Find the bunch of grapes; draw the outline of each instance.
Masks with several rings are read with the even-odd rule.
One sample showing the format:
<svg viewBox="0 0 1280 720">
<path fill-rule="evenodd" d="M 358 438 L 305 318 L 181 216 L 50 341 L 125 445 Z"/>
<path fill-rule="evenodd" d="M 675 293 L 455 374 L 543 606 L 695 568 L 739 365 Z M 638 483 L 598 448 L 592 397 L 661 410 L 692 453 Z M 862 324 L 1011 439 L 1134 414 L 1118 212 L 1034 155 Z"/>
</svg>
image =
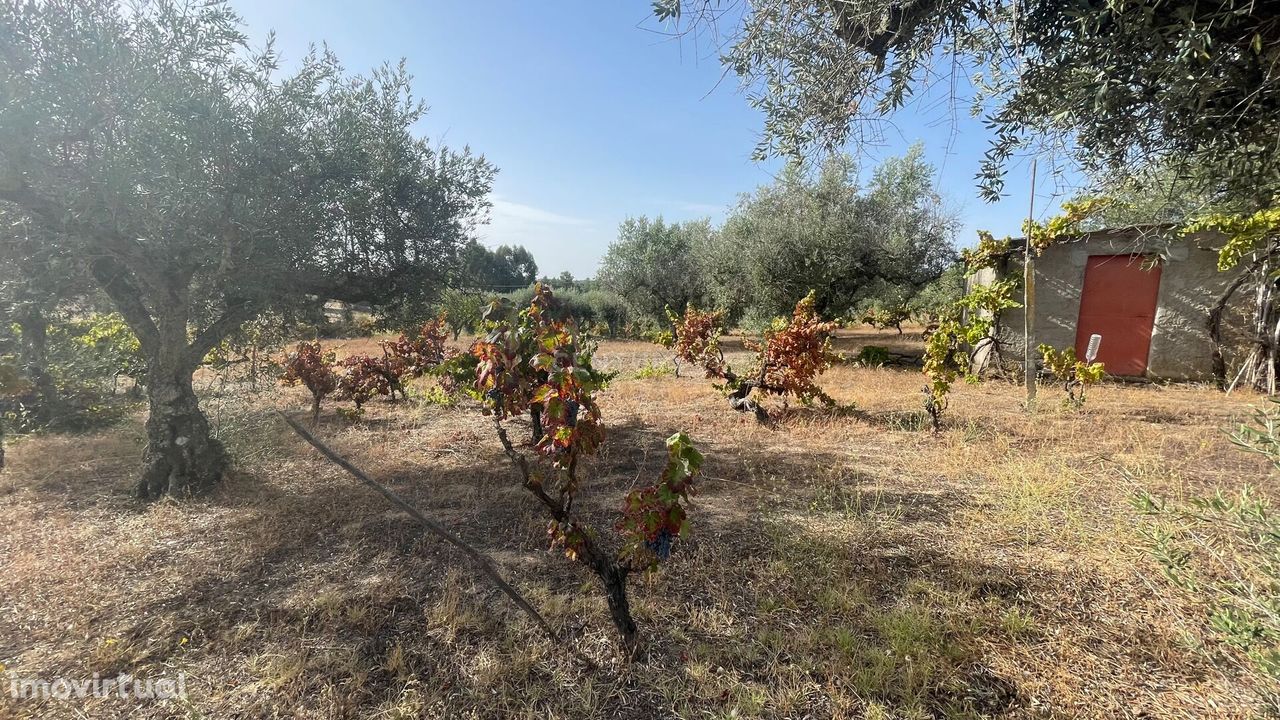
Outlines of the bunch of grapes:
<svg viewBox="0 0 1280 720">
<path fill-rule="evenodd" d="M 687 509 L 690 496 L 694 493 L 694 479 L 700 470 L 704 458 L 685 433 L 676 433 L 667 440 L 668 462 L 658 483 L 651 486 L 634 490 L 628 494 L 623 507 L 623 516 L 616 527 L 628 538 L 623 553 L 635 569 L 650 569 L 670 556 L 674 540 L 686 533 L 688 528 Z"/>
<path fill-rule="evenodd" d="M 653 538 L 646 539 L 644 543 L 647 548 L 656 555 L 659 560 L 665 560 L 670 558 L 673 536 L 669 528 L 663 526 Z"/>
</svg>

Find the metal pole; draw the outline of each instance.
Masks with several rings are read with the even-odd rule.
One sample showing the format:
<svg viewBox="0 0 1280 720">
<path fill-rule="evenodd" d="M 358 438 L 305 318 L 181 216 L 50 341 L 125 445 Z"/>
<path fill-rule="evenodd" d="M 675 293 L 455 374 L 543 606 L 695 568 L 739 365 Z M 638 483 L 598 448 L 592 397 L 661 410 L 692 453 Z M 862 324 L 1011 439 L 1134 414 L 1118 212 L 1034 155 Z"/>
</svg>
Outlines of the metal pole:
<svg viewBox="0 0 1280 720">
<path fill-rule="evenodd" d="M 1035 289 L 1034 254 L 1031 244 L 1031 231 L 1034 220 L 1034 210 L 1037 161 L 1033 157 L 1031 168 L 1030 196 L 1028 222 L 1024 234 L 1025 238 L 1024 253 L 1024 378 L 1026 393 L 1026 407 L 1029 412 L 1034 411 L 1037 391 L 1036 376 L 1037 372 L 1034 352 L 1036 347 L 1034 336 L 1035 320 Z"/>
</svg>

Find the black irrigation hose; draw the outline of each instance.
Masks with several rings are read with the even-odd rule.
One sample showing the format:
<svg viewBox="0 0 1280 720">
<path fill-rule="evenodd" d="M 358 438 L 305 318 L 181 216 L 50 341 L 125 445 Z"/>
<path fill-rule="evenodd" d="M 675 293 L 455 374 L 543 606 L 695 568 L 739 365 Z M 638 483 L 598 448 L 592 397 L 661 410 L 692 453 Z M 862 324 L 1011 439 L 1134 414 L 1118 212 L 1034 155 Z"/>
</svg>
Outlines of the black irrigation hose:
<svg viewBox="0 0 1280 720">
<path fill-rule="evenodd" d="M 408 502 L 380 483 L 374 480 L 315 437 L 296 421 L 281 411 L 276 411 L 293 430 L 329 460 L 345 470 L 355 478 L 377 491 L 393 505 L 402 510 L 430 532 L 462 551 L 482 573 L 518 607 L 535 622 L 554 643 L 566 647 L 576 656 L 594 668 L 596 664 L 564 641 L 548 622 L 516 589 L 504 580 L 488 557 L 440 524 L 428 518 Z"/>
</svg>

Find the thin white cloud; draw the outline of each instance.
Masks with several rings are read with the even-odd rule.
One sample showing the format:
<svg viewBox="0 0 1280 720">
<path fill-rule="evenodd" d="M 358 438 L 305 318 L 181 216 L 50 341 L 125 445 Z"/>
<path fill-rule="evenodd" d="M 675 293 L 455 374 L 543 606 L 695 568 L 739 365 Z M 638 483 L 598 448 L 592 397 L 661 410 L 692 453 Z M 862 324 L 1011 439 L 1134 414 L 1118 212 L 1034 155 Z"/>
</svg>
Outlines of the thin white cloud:
<svg viewBox="0 0 1280 720">
<path fill-rule="evenodd" d="M 552 225 L 585 227 L 591 225 L 591 221 L 584 219 L 561 214 L 524 204 L 511 201 L 495 195 L 492 200 L 493 207 L 491 212 L 492 224 L 497 225 L 514 225 L 518 226 L 533 225 Z"/>
<path fill-rule="evenodd" d="M 686 212 L 704 216 L 717 216 L 725 212 L 727 206 L 707 203 L 689 202 L 680 202 L 676 205 Z"/>
</svg>

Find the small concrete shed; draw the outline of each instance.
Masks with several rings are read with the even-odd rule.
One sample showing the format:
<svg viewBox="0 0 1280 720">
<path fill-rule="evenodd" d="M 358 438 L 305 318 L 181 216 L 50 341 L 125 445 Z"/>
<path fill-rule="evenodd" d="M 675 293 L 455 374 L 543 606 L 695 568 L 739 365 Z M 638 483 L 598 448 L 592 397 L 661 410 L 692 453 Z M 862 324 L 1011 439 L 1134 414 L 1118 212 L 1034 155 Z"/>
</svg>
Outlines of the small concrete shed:
<svg viewBox="0 0 1280 720">
<path fill-rule="evenodd" d="M 1221 272 L 1216 267 L 1221 238 L 1215 235 L 1182 235 L 1174 225 L 1147 225 L 1085 233 L 1052 245 L 1035 258 L 1036 303 L 1034 341 L 1059 348 L 1074 347 L 1081 358 L 1092 333 L 1103 335 L 1098 359 L 1113 376 L 1186 381 L 1213 380 L 1213 347 L 1209 331 L 1209 313 L 1237 271 Z M 1004 359 L 1022 361 L 1024 310 L 1018 308 L 1002 312 L 1000 323 Z M 989 283 L 1002 274 L 1021 276 L 1024 239 L 1018 239 L 998 269 L 984 269 L 970 278 L 969 283 Z"/>
</svg>

